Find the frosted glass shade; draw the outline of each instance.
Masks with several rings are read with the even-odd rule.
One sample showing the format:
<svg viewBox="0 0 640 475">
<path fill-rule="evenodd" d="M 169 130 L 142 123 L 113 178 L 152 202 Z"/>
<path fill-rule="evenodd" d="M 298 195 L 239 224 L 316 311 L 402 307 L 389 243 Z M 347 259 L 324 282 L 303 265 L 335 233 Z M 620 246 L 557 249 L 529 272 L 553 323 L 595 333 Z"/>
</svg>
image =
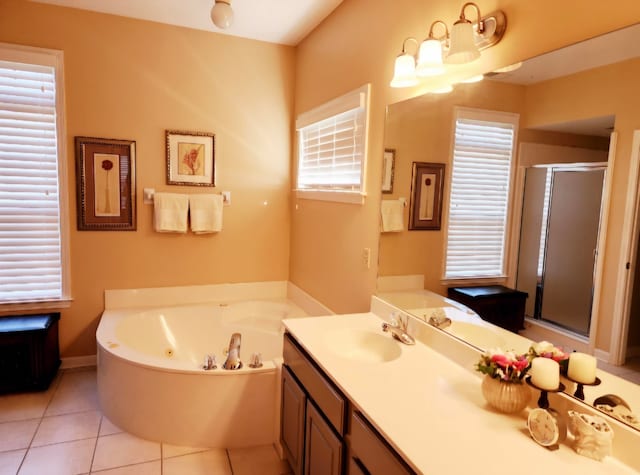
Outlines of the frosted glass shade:
<svg viewBox="0 0 640 475">
<path fill-rule="evenodd" d="M 231 26 L 233 22 L 234 16 L 233 11 L 229 3 L 216 0 L 214 5 L 211 11 L 211 18 L 214 24 L 221 29 L 225 29 Z"/>
<path fill-rule="evenodd" d="M 426 39 L 420 46 L 418 63 L 416 69 L 416 74 L 419 76 L 434 76 L 444 73 L 444 69 L 442 51 L 442 44 L 437 40 L 432 38 L 430 39 Z"/>
<path fill-rule="evenodd" d="M 467 20 L 458 20 L 453 26 L 451 32 L 450 50 L 445 60 L 446 63 L 457 64 L 462 64 L 470 62 L 480 57 L 480 52 L 475 42 L 472 23 Z"/>
<path fill-rule="evenodd" d="M 396 58 L 394 70 L 394 76 L 389 86 L 396 88 L 409 87 L 417 85 L 419 81 L 416 75 L 416 66 L 414 57 L 409 54 L 405 53 L 400 55 Z"/>
</svg>

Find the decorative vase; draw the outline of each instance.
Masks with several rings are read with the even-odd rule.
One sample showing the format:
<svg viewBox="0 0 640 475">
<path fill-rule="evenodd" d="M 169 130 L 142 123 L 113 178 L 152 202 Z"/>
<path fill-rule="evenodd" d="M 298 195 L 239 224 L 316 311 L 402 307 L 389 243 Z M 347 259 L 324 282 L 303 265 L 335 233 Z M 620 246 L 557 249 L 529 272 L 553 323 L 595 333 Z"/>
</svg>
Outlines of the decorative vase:
<svg viewBox="0 0 640 475">
<path fill-rule="evenodd" d="M 481 386 L 483 395 L 489 405 L 495 409 L 503 413 L 515 413 L 524 409 L 529 402 L 531 395 L 530 388 L 522 382 L 513 382 L 492 378 L 486 374 Z"/>
</svg>

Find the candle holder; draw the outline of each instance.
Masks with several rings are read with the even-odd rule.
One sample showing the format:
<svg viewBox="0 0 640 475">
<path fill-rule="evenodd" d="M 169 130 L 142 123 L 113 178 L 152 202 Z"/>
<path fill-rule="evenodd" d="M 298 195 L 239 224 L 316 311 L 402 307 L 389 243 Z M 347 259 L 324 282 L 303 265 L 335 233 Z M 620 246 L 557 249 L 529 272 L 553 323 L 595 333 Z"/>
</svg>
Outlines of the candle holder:
<svg viewBox="0 0 640 475">
<path fill-rule="evenodd" d="M 577 381 L 573 379 L 566 375 L 565 377 L 570 381 L 575 382 L 577 386 L 573 396 L 584 401 L 585 398 L 584 393 L 584 386 L 597 386 L 601 384 L 601 380 L 597 377 L 595 378 L 594 382 L 590 383 L 585 383 Z"/>
<path fill-rule="evenodd" d="M 548 392 L 556 393 L 557 392 L 561 392 L 565 390 L 564 384 L 560 381 L 558 388 L 554 389 L 555 390 L 544 389 L 537 386 L 531 381 L 531 376 L 528 376 L 526 379 L 527 384 L 534 388 L 539 390 L 541 393 L 537 403 L 539 408 L 549 409 Z"/>
</svg>

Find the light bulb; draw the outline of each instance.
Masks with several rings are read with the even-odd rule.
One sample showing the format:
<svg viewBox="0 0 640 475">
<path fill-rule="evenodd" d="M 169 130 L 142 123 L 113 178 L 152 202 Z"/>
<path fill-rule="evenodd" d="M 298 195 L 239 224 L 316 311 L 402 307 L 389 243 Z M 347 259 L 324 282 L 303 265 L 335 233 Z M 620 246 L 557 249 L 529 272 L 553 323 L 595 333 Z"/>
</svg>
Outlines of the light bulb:
<svg viewBox="0 0 640 475">
<path fill-rule="evenodd" d="M 211 14 L 211 18 L 214 24 L 221 29 L 225 29 L 231 26 L 233 22 L 234 17 L 233 10 L 230 5 L 230 1 L 220 0 L 215 0 L 214 6 L 212 7 Z"/>
</svg>

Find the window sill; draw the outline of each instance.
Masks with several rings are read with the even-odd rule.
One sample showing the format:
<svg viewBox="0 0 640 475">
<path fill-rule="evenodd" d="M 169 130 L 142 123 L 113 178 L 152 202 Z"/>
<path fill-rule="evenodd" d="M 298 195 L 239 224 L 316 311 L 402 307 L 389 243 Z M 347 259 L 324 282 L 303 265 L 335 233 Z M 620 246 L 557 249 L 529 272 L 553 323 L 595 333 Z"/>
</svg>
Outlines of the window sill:
<svg viewBox="0 0 640 475">
<path fill-rule="evenodd" d="M 15 302 L 7 303 L 0 303 L 0 315 L 6 315 L 17 312 L 27 312 L 39 310 L 57 310 L 71 307 L 72 299 L 61 299 L 63 300 L 39 301 Z"/>
<path fill-rule="evenodd" d="M 325 190 L 302 190 L 298 189 L 294 190 L 296 198 L 301 199 L 335 202 L 351 204 L 363 205 L 367 193 L 347 191 Z"/>
</svg>

